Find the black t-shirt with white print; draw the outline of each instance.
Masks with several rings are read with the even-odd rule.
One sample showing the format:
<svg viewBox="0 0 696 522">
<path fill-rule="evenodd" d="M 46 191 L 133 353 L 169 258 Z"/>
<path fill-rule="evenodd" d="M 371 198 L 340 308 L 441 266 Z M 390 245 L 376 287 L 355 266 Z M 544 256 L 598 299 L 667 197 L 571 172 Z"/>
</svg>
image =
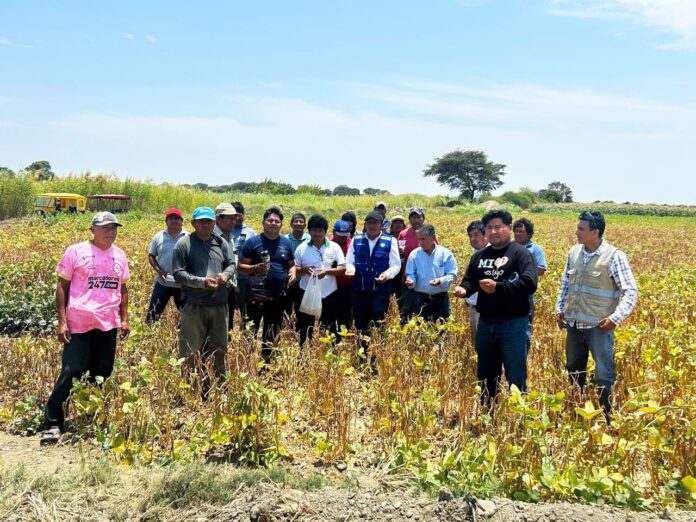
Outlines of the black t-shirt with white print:
<svg viewBox="0 0 696 522">
<path fill-rule="evenodd" d="M 472 256 L 471 260 L 460 285 L 465 288 L 467 297 L 478 291 L 477 310 L 483 318 L 506 320 L 528 316 L 530 308 L 529 297 L 535 292 L 537 284 L 537 273 L 536 262 L 527 248 L 513 241 L 505 247 L 498 250 L 489 245 Z M 480 289 L 479 282 L 483 279 L 493 279 L 497 284 L 494 293 L 489 294 Z"/>
</svg>

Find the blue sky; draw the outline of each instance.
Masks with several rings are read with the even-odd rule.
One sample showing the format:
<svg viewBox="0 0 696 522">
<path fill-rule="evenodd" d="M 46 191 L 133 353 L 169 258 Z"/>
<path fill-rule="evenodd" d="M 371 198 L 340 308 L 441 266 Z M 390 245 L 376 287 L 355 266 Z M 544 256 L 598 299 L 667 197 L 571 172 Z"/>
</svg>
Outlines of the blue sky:
<svg viewBox="0 0 696 522">
<path fill-rule="evenodd" d="M 88 170 L 157 181 L 220 184 L 269 178 L 288 182 L 385 188 L 393 192 L 447 193 L 421 171 L 435 158 L 455 148 L 484 150 L 491 160 L 507 165 L 504 190 L 538 189 L 557 179 L 570 185 L 577 199 L 696 204 L 696 124 L 696 0 L 483 0 L 184 2 L 108 2 L 3 0 L 0 9 L 0 165 L 18 169 L 37 159 L 48 159 L 58 174 Z"/>
</svg>

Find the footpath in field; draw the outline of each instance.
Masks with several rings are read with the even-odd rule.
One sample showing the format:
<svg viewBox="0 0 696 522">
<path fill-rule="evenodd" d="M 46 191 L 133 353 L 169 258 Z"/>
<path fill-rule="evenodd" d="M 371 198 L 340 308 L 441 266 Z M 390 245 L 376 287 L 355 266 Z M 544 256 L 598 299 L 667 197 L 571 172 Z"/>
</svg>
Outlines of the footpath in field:
<svg viewBox="0 0 696 522">
<path fill-rule="evenodd" d="M 37 437 L 23 437 L 0 432 L 0 520 L 217 520 L 241 521 L 328 520 L 459 521 L 481 520 L 500 521 L 637 521 L 659 520 L 696 521 L 696 513 L 681 512 L 639 513 L 613 508 L 561 503 L 524 503 L 503 499 L 484 500 L 455 498 L 444 488 L 436 498 L 419 493 L 404 482 L 388 477 L 377 477 L 367 469 L 345 469 L 341 466 L 313 467 L 312 476 L 342 476 L 344 480 L 326 479 L 289 480 L 294 476 L 308 475 L 305 468 L 290 469 L 282 474 L 260 471 L 241 470 L 233 465 L 200 464 L 167 468 L 151 467 L 136 469 L 115 464 L 94 455 L 87 457 L 68 442 L 52 447 L 40 448 Z"/>
</svg>

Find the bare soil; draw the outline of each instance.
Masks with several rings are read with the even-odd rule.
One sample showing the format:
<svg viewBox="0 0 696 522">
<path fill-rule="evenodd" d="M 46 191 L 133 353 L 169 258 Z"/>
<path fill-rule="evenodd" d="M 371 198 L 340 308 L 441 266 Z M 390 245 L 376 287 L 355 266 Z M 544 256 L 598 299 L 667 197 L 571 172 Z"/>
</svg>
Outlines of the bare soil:
<svg viewBox="0 0 696 522">
<path fill-rule="evenodd" d="M 117 485 L 106 490 L 102 484 L 88 484 L 69 494 L 71 501 L 42 498 L 41 493 L 32 492 L 32 483 L 27 484 L 19 496 L 4 501 L 9 507 L 0 512 L 0 520 L 134 520 L 248 521 L 263 522 L 293 520 L 329 521 L 368 520 L 412 521 L 469 521 L 473 520 L 543 522 L 576 521 L 580 522 L 672 520 L 683 522 L 696 522 L 696 512 L 637 513 L 615 508 L 563 503 L 547 503 L 531 504 L 502 499 L 483 500 L 455 498 L 444 488 L 436 499 L 407 486 L 372 475 L 368 469 L 337 470 L 332 465 L 330 474 L 348 474 L 351 487 L 329 485 L 314 491 L 302 491 L 271 482 L 263 482 L 253 485 L 240 485 L 225 504 L 193 503 L 187 505 L 153 504 L 148 497 L 148 484 L 154 483 L 167 471 L 160 469 L 136 469 L 114 464 L 118 480 Z M 23 465 L 31 473 L 56 477 L 80 469 L 84 463 L 93 462 L 99 455 L 85 455 L 68 439 L 54 446 L 40 447 L 38 436 L 26 437 L 0 432 L 0 472 L 5 472 Z M 297 470 L 300 475 L 306 470 L 306 466 Z"/>
</svg>

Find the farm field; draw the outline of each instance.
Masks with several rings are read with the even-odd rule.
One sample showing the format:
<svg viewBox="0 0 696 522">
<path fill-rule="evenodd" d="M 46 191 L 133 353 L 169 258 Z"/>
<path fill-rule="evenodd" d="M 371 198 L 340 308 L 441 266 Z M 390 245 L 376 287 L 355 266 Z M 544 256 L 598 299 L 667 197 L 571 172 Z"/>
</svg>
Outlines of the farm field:
<svg viewBox="0 0 696 522">
<path fill-rule="evenodd" d="M 615 390 L 616 413 L 611 426 L 605 424 L 596 396 L 591 390 L 585 397 L 569 386 L 564 369 L 564 333 L 556 327 L 553 315 L 558 286 L 568 250 L 574 243 L 575 214 L 528 214 L 537 229 L 534 240 L 545 248 L 550 269 L 540 281 L 529 366 L 529 395 L 507 392 L 492 415 L 480 411 L 475 378 L 475 352 L 471 345 L 464 301 L 453 300 L 453 322 L 437 330 L 414 322 L 401 328 L 392 309 L 385 335 L 372 341 L 379 371 L 375 378 L 356 364 L 354 337 L 346 336 L 335 349 L 320 338 L 300 352 L 294 332 L 286 328 L 277 362 L 261 373 L 257 342 L 235 329 L 228 349 L 228 382 L 203 404 L 189 381 L 182 377 L 176 351 L 176 319 L 171 309 L 153 330 L 142 323 L 153 279 L 145 251 L 152 236 L 164 225 L 161 217 L 136 212 L 126 215 L 116 243 L 128 254 L 131 265 L 130 301 L 131 337 L 120 343 L 114 375 L 100 388 L 77 384 L 68 419 L 82 458 L 137 467 L 191 463 L 203 460 L 287 469 L 303 476 L 308 468 L 327 469 L 342 482 L 352 470 L 378 474 L 388 482 L 414 484 L 435 495 L 445 486 L 456 495 L 511 498 L 520 501 L 561 501 L 615 505 L 637 510 L 661 511 L 667 506 L 692 510 L 696 505 L 696 322 L 696 220 L 692 218 L 607 215 L 606 239 L 626 252 L 639 285 L 640 301 L 631 318 L 616 331 L 617 383 Z M 52 334 L 54 269 L 66 245 L 89 238 L 89 216 L 62 216 L 48 220 L 29 218 L 0 225 L 0 330 L 27 327 L 32 332 L 0 336 L 0 424 L 9 433 L 31 434 L 40 426 L 40 412 L 60 368 L 60 347 Z M 443 209 L 427 214 L 442 243 L 453 251 L 463 273 L 471 252 L 464 227 L 479 216 Z M 247 215 L 246 223 L 259 231 L 261 206 L 257 204 Z M 326 213 L 331 223 L 344 209 Z M 3 480 L 11 473 L 0 459 Z M 0 494 L 0 503 L 12 502 Z"/>
</svg>

